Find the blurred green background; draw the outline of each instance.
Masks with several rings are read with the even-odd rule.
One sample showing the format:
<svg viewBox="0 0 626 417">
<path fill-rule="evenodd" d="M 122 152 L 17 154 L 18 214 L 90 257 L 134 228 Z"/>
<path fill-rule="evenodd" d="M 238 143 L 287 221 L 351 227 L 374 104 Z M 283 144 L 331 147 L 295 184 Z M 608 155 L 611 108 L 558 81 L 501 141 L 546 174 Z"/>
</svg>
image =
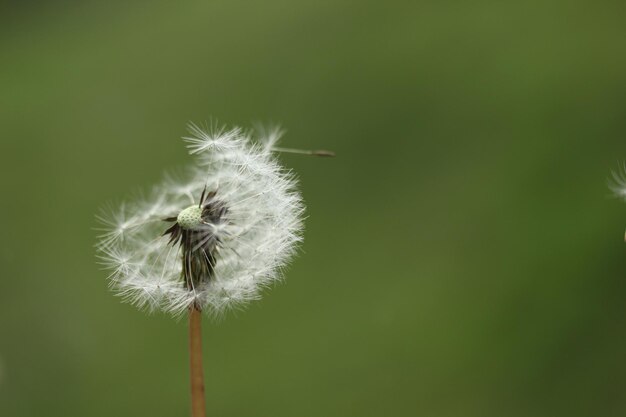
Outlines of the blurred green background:
<svg viewBox="0 0 626 417">
<path fill-rule="evenodd" d="M 0 416 L 189 416 L 186 322 L 161 314 L 145 315 L 112 295 L 94 258 L 96 211 L 107 202 L 118 200 L 159 180 L 164 171 L 190 162 L 181 140 L 187 122 L 216 119 L 227 124 L 278 121 L 288 130 L 284 147 L 335 149 L 335 160 L 283 155 L 283 162 L 299 174 L 309 216 L 302 255 L 291 265 L 286 282 L 267 292 L 261 301 L 219 323 L 205 322 L 203 341 L 209 416 L 626 416 L 626 264 L 623 231 L 626 224 L 626 204 L 610 197 L 605 178 L 626 158 L 626 4 L 622 1 L 309 1 L 260 1 L 11 2 L 0 5 L 0 170 L 2 233 L 0 244 Z"/>
</svg>

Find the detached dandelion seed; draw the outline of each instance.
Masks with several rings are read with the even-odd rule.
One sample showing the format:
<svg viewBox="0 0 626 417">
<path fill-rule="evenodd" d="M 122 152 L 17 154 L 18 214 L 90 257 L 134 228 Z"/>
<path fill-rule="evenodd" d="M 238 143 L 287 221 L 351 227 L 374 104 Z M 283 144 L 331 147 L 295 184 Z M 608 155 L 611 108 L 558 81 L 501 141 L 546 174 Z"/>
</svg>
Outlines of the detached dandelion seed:
<svg viewBox="0 0 626 417">
<path fill-rule="evenodd" d="M 616 171 L 611 171 L 611 176 L 607 181 L 609 189 L 611 190 L 616 197 L 626 200 L 626 163 L 623 163 L 620 168 Z"/>
<path fill-rule="evenodd" d="M 201 311 L 213 316 L 220 316 L 230 309 L 240 308 L 250 301 L 258 299 L 263 288 L 280 279 L 282 269 L 292 258 L 302 237 L 304 208 L 295 177 L 278 163 L 272 152 L 291 150 L 274 147 L 282 133 L 279 129 L 260 130 L 256 137 L 240 128 L 219 128 L 205 129 L 191 123 L 188 128 L 192 136 L 183 138 L 196 161 L 186 169 L 184 180 L 178 180 L 168 177 L 143 200 L 122 204 L 119 208 L 105 210 L 99 217 L 102 229 L 97 246 L 98 256 L 104 266 L 110 270 L 109 280 L 112 288 L 123 300 L 148 311 L 160 310 L 177 315 L 189 312 L 192 398 L 193 417 L 204 416 L 204 403 L 200 340 L 200 323 Z M 331 154 L 326 151 L 314 151 L 321 155 Z"/>
<path fill-rule="evenodd" d="M 612 171 L 611 176 L 607 181 L 608 187 L 612 192 L 614 196 L 621 199 L 626 201 L 626 163 L 622 163 L 620 167 L 617 171 Z M 623 238 L 626 243 L 626 231 Z"/>
</svg>

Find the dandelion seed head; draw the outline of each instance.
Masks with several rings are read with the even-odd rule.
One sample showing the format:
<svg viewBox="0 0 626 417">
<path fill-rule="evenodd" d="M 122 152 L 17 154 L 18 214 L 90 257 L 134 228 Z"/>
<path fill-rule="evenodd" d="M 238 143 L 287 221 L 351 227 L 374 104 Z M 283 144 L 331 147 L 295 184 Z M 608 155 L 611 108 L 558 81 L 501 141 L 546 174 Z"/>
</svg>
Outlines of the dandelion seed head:
<svg viewBox="0 0 626 417">
<path fill-rule="evenodd" d="M 192 136 L 184 138 L 190 153 L 196 158 L 186 171 L 184 178 L 169 176 L 147 196 L 103 211 L 98 217 L 102 227 L 97 246 L 98 256 L 104 267 L 110 271 L 109 279 L 112 289 L 124 300 L 149 311 L 162 310 L 178 315 L 193 305 L 217 317 L 230 309 L 242 307 L 250 301 L 258 299 L 263 288 L 280 279 L 281 272 L 293 256 L 301 239 L 304 208 L 294 175 L 280 166 L 270 149 L 282 132 L 277 129 L 263 131 L 257 136 L 240 128 L 203 128 L 190 124 L 189 129 Z"/>
</svg>

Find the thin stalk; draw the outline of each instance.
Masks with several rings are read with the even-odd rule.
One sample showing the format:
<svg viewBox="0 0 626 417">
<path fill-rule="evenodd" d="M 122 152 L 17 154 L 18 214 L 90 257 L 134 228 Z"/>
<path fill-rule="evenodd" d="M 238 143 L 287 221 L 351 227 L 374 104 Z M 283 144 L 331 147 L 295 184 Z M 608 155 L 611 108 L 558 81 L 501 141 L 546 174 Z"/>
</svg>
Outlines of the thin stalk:
<svg viewBox="0 0 626 417">
<path fill-rule="evenodd" d="M 194 306 L 189 308 L 189 339 L 190 361 L 190 373 L 191 395 L 192 417 L 205 417 L 204 377 L 203 376 L 202 355 L 201 332 L 201 311 Z"/>
<path fill-rule="evenodd" d="M 314 156 L 325 157 L 334 157 L 335 153 L 331 151 L 323 150 L 303 150 L 290 148 L 276 147 L 272 147 L 271 150 L 276 152 L 289 153 L 308 155 Z"/>
</svg>

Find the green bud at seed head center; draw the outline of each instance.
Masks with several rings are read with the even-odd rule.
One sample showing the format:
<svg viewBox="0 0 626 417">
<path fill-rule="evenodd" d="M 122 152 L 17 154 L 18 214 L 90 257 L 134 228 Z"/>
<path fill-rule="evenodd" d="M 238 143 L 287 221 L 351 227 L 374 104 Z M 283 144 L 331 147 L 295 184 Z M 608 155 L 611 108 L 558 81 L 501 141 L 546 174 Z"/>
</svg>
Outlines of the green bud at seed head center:
<svg viewBox="0 0 626 417">
<path fill-rule="evenodd" d="M 202 209 L 196 205 L 188 207 L 180 212 L 177 218 L 177 223 L 184 229 L 194 229 L 198 227 L 202 222 Z"/>
</svg>

